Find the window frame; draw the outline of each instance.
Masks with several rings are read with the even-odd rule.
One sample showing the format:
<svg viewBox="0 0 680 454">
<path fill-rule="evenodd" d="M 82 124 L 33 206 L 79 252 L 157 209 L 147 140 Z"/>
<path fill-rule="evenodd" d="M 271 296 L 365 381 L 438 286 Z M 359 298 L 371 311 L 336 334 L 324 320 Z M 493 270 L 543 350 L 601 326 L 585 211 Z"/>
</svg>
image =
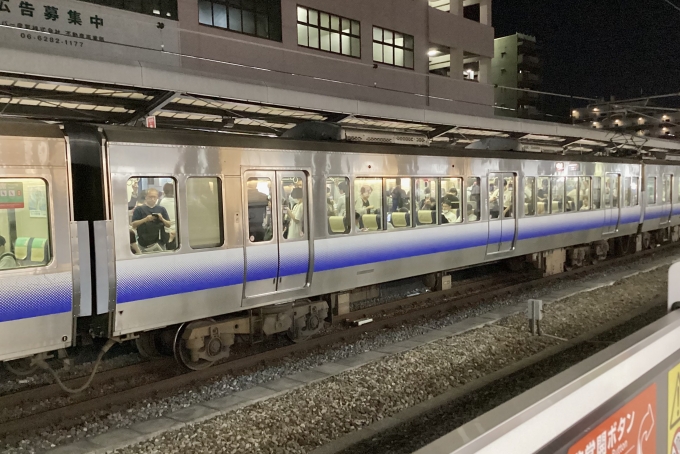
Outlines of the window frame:
<svg viewBox="0 0 680 454">
<path fill-rule="evenodd" d="M 134 257 L 139 258 L 147 256 L 154 256 L 158 254 L 177 253 L 181 250 L 182 244 L 179 231 L 180 221 L 179 216 L 180 212 L 179 203 L 179 180 L 177 176 L 173 175 L 163 175 L 159 174 L 151 175 L 147 175 L 131 174 L 126 180 L 126 188 L 129 181 L 134 178 L 140 179 L 153 179 L 157 178 L 164 179 L 172 179 L 175 189 L 175 238 L 177 242 L 177 246 L 175 249 L 167 250 L 167 249 L 161 252 L 134 254 L 127 243 L 125 248 L 130 257 Z M 131 215 L 127 223 L 128 231 L 132 228 L 132 220 Z M 132 210 L 133 214 L 136 207 L 131 210 L 126 209 L 126 213 Z M 163 194 L 163 189 L 159 190 L 159 194 Z M 162 199 L 159 197 L 157 204 L 158 205 Z M 139 245 L 137 236 L 137 243 L 141 250 L 142 245 Z M 141 190 L 138 187 L 138 197 Z M 126 203 L 130 201 L 127 199 Z"/>
<path fill-rule="evenodd" d="M 647 205 L 656 205 L 658 200 L 657 199 L 657 177 L 655 176 L 648 176 L 647 178 L 646 185 Z M 654 198 L 653 202 L 649 202 L 650 198 L 649 189 L 649 181 L 651 178 L 654 182 L 654 192 L 653 194 Z"/>
<path fill-rule="evenodd" d="M 351 196 L 352 212 L 355 218 L 351 220 L 352 224 L 352 232 L 355 234 L 374 234 L 386 231 L 384 223 L 386 216 L 384 209 L 385 187 L 384 189 L 385 177 L 379 176 L 354 176 L 351 181 L 352 187 L 352 198 Z M 362 230 L 356 226 L 356 214 L 357 216 L 356 206 L 357 200 L 361 197 L 360 186 L 358 191 L 356 186 L 358 180 L 368 180 L 379 181 L 381 186 L 381 193 L 379 198 L 381 205 L 380 209 L 381 211 L 380 218 L 381 224 L 379 229 L 373 231 L 369 230 Z"/>
<path fill-rule="evenodd" d="M 411 195 L 409 202 L 409 225 L 401 227 L 395 227 L 392 223 L 392 229 L 388 228 L 388 223 L 387 216 L 393 214 L 394 212 L 387 209 L 388 194 L 386 190 L 388 186 L 387 185 L 388 180 L 394 180 L 396 185 L 396 180 L 409 180 L 410 189 L 412 194 L 413 182 L 413 178 L 411 177 L 391 176 L 393 177 L 383 177 L 383 201 L 382 214 L 383 230 L 387 231 L 392 230 L 402 230 L 409 229 L 414 227 L 413 216 L 413 196 Z"/>
<path fill-rule="evenodd" d="M 577 206 L 575 212 L 585 212 L 593 210 L 592 197 L 592 176 L 584 175 L 582 176 L 578 176 L 578 201 Z M 588 185 L 588 190 L 589 208 L 585 211 L 580 204 L 582 197 L 583 186 L 582 184 L 585 179 Z"/>
<path fill-rule="evenodd" d="M 412 219 L 414 223 L 414 228 L 431 228 L 441 224 L 440 214 L 441 215 L 440 205 L 441 201 L 439 190 L 440 192 L 440 177 L 419 176 L 412 178 L 412 189 L 411 194 L 413 209 Z M 419 224 L 418 212 L 421 211 L 419 207 L 421 200 L 416 200 L 415 194 L 417 181 L 428 180 L 430 191 L 430 197 L 432 197 L 432 190 L 433 184 L 435 191 L 435 209 L 430 211 L 435 211 L 435 222 L 428 224 Z"/>
<path fill-rule="evenodd" d="M 639 206 L 639 188 L 640 190 L 639 181 L 639 176 L 631 176 L 631 193 L 630 191 L 631 197 L 631 206 L 636 207 L 634 206 Z M 635 185 L 635 189 L 633 192 L 633 185 Z"/>
<path fill-rule="evenodd" d="M 409 34 L 400 32 L 387 28 L 375 25 L 372 25 L 372 44 L 373 62 L 382 64 L 398 68 L 408 69 L 413 71 L 415 67 L 415 37 Z M 384 51 L 385 45 L 392 48 L 392 63 L 385 63 Z M 396 49 L 402 49 L 404 56 L 404 65 L 400 65 L 396 64 Z M 376 44 L 380 44 L 382 51 L 382 57 L 381 61 L 375 59 L 375 53 L 374 48 Z M 395 34 L 403 35 L 404 45 L 398 46 L 395 42 Z M 392 44 L 385 41 L 385 32 L 389 32 L 393 34 Z M 411 52 L 412 56 L 411 66 L 406 66 L 406 56 L 407 52 Z M 375 37 L 376 29 L 381 30 L 381 40 L 377 41 Z M 406 47 L 406 37 L 410 37 L 413 47 L 411 48 Z"/>
<path fill-rule="evenodd" d="M 438 188 L 439 196 L 437 204 L 438 211 L 437 218 L 437 225 L 459 225 L 465 223 L 467 216 L 465 211 L 462 207 L 461 199 L 461 193 L 466 193 L 466 189 L 464 189 L 465 177 L 461 176 L 447 176 L 438 178 Z M 458 180 L 459 184 L 459 193 L 458 197 L 460 221 L 450 222 L 444 224 L 441 219 L 443 214 L 441 207 L 444 201 L 444 197 L 445 193 L 443 192 L 442 183 L 444 179 L 449 180 Z M 465 202 L 466 206 L 467 202 Z"/>
<path fill-rule="evenodd" d="M 524 184 L 522 185 L 523 191 L 523 197 L 524 201 L 523 208 L 524 206 L 523 217 L 536 217 L 536 176 L 524 176 L 522 179 Z M 531 202 L 527 204 L 527 195 L 526 190 L 528 181 L 532 179 L 531 186 Z M 527 213 L 526 210 L 527 205 L 534 209 L 532 213 Z"/>
<path fill-rule="evenodd" d="M 549 177 L 550 193 L 550 214 L 561 214 L 566 213 L 565 208 L 565 201 L 566 203 L 565 196 L 566 192 L 565 190 L 566 180 L 566 176 L 557 175 L 553 175 Z M 555 213 L 552 209 L 554 201 L 555 191 L 553 182 L 558 179 L 562 179 L 561 186 L 561 190 L 562 196 L 561 200 L 562 204 L 561 210 Z M 559 200 L 558 202 L 558 208 L 559 206 Z"/>
<path fill-rule="evenodd" d="M 551 204 L 552 198 L 552 176 L 541 175 L 536 177 L 536 203 L 536 216 L 541 216 L 550 215 L 552 206 Z M 540 190 L 542 190 L 542 181 L 548 180 L 547 190 L 547 194 L 546 198 L 547 202 L 540 202 L 544 204 L 544 210 L 542 214 L 538 212 L 538 203 L 537 193 L 539 189 L 539 181 L 540 183 Z"/>
<path fill-rule="evenodd" d="M 192 175 L 187 177 L 184 183 L 185 191 L 185 197 L 187 200 L 187 234 L 189 249 L 194 250 L 219 249 L 225 246 L 226 238 L 226 227 L 224 217 L 224 187 L 222 175 Z M 216 245 L 197 247 L 192 246 L 191 241 L 191 216 L 189 216 L 190 205 L 188 204 L 189 192 L 189 179 L 215 179 L 218 187 L 216 191 L 217 195 L 220 243 Z"/>
<path fill-rule="evenodd" d="M 297 46 L 341 56 L 361 59 L 361 22 L 357 20 L 298 4 L 296 4 L 296 24 Z M 329 41 L 329 49 L 327 50 L 322 48 L 321 39 L 321 31 L 327 31 L 331 35 L 336 32 L 339 36 L 339 52 L 332 51 L 332 41 Z M 319 47 L 314 47 L 310 45 L 309 32 L 310 27 L 318 30 L 318 41 Z M 300 39 L 299 31 L 300 26 L 307 26 L 307 45 L 301 44 Z M 342 52 L 343 48 L 343 35 L 349 38 L 349 53 L 346 54 Z M 309 21 L 309 10 L 317 12 L 317 24 L 315 25 Z M 327 14 L 329 18 L 329 24 L 328 28 L 321 26 L 321 14 Z M 358 39 L 358 44 L 359 54 L 354 56 L 353 52 L 352 39 Z M 342 23 L 344 19 L 350 22 L 349 33 L 344 33 L 342 29 Z M 306 22 L 301 22 L 299 16 L 299 9 L 306 9 Z M 332 30 L 332 17 L 338 18 L 339 25 L 338 30 Z M 359 30 L 358 35 L 352 33 L 354 23 L 358 24 Z"/>
<path fill-rule="evenodd" d="M 603 209 L 602 204 L 604 191 L 602 189 L 602 175 L 592 175 L 591 178 L 591 211 Z M 596 190 L 599 191 L 599 196 L 597 199 L 597 208 L 594 203 L 595 201 L 594 194 Z M 594 182 L 597 182 L 597 188 L 595 188 Z"/>
<path fill-rule="evenodd" d="M 352 201 L 353 199 L 352 195 L 353 195 L 351 178 L 349 176 L 339 175 L 327 175 L 325 178 L 325 185 L 327 185 L 329 180 L 337 180 L 341 179 L 347 183 L 347 189 L 345 193 L 345 216 L 347 217 L 348 227 L 345 231 L 336 233 L 331 231 L 329 217 L 326 213 L 326 227 L 327 237 L 338 237 L 344 235 L 349 235 L 353 233 L 352 222 L 352 216 L 354 212 Z M 339 185 L 336 181 L 336 186 Z"/>
<path fill-rule="evenodd" d="M 467 190 L 468 186 L 464 186 L 465 196 L 465 200 L 464 223 L 473 223 L 482 221 L 482 216 L 483 212 L 482 207 L 483 195 L 484 193 L 482 184 L 484 180 L 480 176 L 472 175 L 468 175 L 470 176 L 463 177 L 464 183 L 473 179 L 471 187 L 474 186 L 474 181 L 479 180 L 479 199 L 477 202 L 477 212 L 479 213 L 476 220 L 470 220 L 470 215 L 469 215 L 467 207 L 472 201 L 471 197 L 473 193 L 468 194 Z M 473 213 L 474 215 L 474 208 Z"/>
<path fill-rule="evenodd" d="M 281 28 L 282 14 L 280 8 L 277 15 L 272 9 L 270 4 L 265 6 L 264 11 L 258 10 L 257 6 L 253 9 L 243 8 L 240 0 L 198 0 L 198 25 L 254 37 L 278 42 L 282 42 L 282 31 L 275 35 L 272 32 L 272 23 L 277 23 L 272 19 L 275 19 L 279 24 L 277 29 Z M 250 33 L 243 31 L 243 14 L 244 10 L 252 13 L 254 18 L 255 33 Z M 225 7 L 226 13 L 226 28 L 215 24 L 215 4 L 219 4 Z M 240 30 L 229 28 L 229 11 L 230 7 L 240 10 Z M 211 24 L 201 22 L 200 3 L 209 3 L 211 6 Z M 258 34 L 258 15 L 264 15 L 267 20 L 266 36 Z M 257 1 L 252 4 L 257 5 Z"/>
<path fill-rule="evenodd" d="M 53 203 L 50 178 L 46 176 L 32 175 L 21 174 L 23 175 L 4 175 L 0 178 L 0 182 L 7 180 L 22 180 L 22 190 L 25 194 L 25 186 L 23 186 L 23 181 L 28 180 L 38 180 L 43 182 L 45 191 L 46 213 L 45 219 L 47 223 L 47 247 L 49 258 L 44 264 L 40 264 L 20 266 L 13 268 L 0 269 L 0 275 L 6 275 L 9 273 L 29 269 L 37 269 L 51 267 L 55 262 L 55 248 L 53 244 L 54 235 L 53 226 L 54 222 L 52 209 Z M 7 243 L 5 247 L 7 252 L 12 252 L 18 265 L 18 259 L 16 259 L 16 251 L 12 249 L 12 239 L 9 234 L 5 239 Z M 29 209 L 24 195 L 25 207 L 23 208 Z M 8 210 L 17 208 L 5 208 Z"/>
</svg>

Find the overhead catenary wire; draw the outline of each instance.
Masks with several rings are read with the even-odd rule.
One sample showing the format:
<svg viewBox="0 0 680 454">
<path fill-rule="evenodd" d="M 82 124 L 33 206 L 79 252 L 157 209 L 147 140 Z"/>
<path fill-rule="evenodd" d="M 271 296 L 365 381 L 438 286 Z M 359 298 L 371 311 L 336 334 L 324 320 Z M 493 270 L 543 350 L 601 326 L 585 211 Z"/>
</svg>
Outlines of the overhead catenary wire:
<svg viewBox="0 0 680 454">
<path fill-rule="evenodd" d="M 675 9 L 679 11 L 680 11 L 680 7 L 676 5 L 669 0 L 662 0 L 665 2 Z"/>
</svg>

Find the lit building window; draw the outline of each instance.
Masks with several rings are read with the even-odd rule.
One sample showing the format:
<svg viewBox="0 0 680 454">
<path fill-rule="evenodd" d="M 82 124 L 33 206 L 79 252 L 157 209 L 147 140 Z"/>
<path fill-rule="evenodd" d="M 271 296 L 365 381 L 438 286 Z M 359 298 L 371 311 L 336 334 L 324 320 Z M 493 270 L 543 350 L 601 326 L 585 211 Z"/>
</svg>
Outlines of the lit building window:
<svg viewBox="0 0 680 454">
<path fill-rule="evenodd" d="M 199 0 L 199 24 L 221 28 L 236 32 L 278 41 L 281 41 L 281 13 L 280 0 Z"/>
<path fill-rule="evenodd" d="M 125 10 L 148 15 L 158 16 L 167 19 L 177 20 L 177 0 L 82 0 L 90 3 Z"/>
<path fill-rule="evenodd" d="M 414 69 L 414 40 L 413 36 L 377 27 L 373 27 L 373 60 L 377 62 L 410 69 Z"/>
<path fill-rule="evenodd" d="M 302 6 L 297 6 L 297 23 L 298 45 L 353 57 L 361 58 L 360 32 L 360 22 Z"/>
</svg>

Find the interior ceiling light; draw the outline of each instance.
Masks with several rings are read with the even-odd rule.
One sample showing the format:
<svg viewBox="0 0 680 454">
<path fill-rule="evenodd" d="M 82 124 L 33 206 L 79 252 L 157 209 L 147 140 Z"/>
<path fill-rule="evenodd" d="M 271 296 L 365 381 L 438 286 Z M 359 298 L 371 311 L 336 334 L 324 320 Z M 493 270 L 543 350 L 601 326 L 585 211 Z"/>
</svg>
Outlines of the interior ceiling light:
<svg viewBox="0 0 680 454">
<path fill-rule="evenodd" d="M 434 49 L 430 49 L 428 52 L 428 56 L 432 57 L 437 56 L 440 52 L 438 50 Z"/>
</svg>

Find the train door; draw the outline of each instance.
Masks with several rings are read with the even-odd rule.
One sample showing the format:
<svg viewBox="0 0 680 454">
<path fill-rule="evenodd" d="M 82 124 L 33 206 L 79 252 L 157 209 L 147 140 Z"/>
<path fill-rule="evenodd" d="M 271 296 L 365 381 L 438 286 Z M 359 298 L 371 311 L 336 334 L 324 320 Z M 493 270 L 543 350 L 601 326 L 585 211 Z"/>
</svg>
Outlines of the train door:
<svg viewBox="0 0 680 454">
<path fill-rule="evenodd" d="M 604 213 L 603 234 L 611 234 L 617 232 L 620 216 L 620 206 L 621 202 L 620 197 L 620 175 L 610 173 L 605 175 L 604 202 Z"/>
<path fill-rule="evenodd" d="M 244 173 L 246 224 L 243 229 L 246 233 L 244 241 L 246 270 L 245 276 L 244 297 L 249 298 L 284 291 L 298 289 L 307 285 L 310 259 L 310 240 L 308 210 L 307 177 L 305 173 L 300 171 L 248 171 Z"/>
<path fill-rule="evenodd" d="M 672 212 L 672 200 L 673 174 L 664 174 L 662 182 L 662 196 L 661 201 L 662 205 L 662 209 L 660 221 L 660 225 L 664 226 L 670 223 Z"/>
<path fill-rule="evenodd" d="M 516 238 L 516 195 L 515 190 L 516 176 L 512 173 L 490 173 L 488 177 L 488 198 L 489 218 L 488 233 L 487 254 L 510 251 L 514 246 Z"/>
</svg>

